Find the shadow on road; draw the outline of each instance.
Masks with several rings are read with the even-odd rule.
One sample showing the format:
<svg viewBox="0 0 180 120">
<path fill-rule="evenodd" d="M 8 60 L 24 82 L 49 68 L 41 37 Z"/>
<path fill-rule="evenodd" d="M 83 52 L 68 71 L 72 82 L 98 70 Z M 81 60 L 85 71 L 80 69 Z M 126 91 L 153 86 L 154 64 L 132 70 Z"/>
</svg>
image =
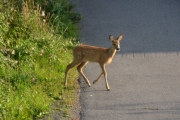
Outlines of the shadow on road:
<svg viewBox="0 0 180 120">
<path fill-rule="evenodd" d="M 77 10 L 83 17 L 80 27 L 81 31 L 81 42 L 87 44 L 105 47 L 109 47 L 110 42 L 108 42 L 108 36 L 111 34 L 116 37 L 121 34 L 124 34 L 124 37 L 121 43 L 121 49 L 123 53 L 128 53 L 157 52 L 180 52 L 180 14 L 180 1 L 176 0 L 171 1 L 157 0 L 148 1 L 150 0 L 129 1 L 113 1 L 107 0 L 106 2 L 102 1 L 96 2 L 94 1 L 88 2 L 81 0 L 78 1 L 82 4 L 79 4 Z"/>
</svg>

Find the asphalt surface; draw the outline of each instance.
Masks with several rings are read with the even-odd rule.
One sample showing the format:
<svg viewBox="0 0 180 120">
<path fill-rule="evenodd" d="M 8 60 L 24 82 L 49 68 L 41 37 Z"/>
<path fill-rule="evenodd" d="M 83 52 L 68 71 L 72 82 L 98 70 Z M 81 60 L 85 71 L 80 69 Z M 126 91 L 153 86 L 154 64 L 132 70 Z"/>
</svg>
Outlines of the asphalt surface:
<svg viewBox="0 0 180 120">
<path fill-rule="evenodd" d="M 101 0 L 76 0 L 77 6 L 76 11 L 80 13 L 83 17 L 79 25 L 81 42 L 87 44 L 104 47 L 109 47 L 111 44 L 107 37 L 111 34 L 115 37 L 119 36 L 120 34 L 124 34 L 124 38 L 121 42 L 121 51 L 117 52 L 111 64 L 107 65 L 108 80 L 111 90 L 106 92 L 104 76 L 94 86 L 92 83 L 98 76 L 101 72 L 99 65 L 95 63 L 90 63 L 84 68 L 84 72 L 92 84 L 91 88 L 87 86 L 83 78 L 80 78 L 81 96 L 80 95 L 81 107 L 81 120 L 180 120 L 180 0 Z"/>
</svg>

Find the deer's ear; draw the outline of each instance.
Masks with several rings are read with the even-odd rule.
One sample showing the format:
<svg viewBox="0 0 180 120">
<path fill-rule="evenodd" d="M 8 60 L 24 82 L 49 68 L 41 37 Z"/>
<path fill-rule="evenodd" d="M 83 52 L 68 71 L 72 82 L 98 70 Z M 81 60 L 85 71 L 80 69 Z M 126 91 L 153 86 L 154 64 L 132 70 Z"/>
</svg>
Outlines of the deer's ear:
<svg viewBox="0 0 180 120">
<path fill-rule="evenodd" d="M 123 36 L 123 34 L 121 34 L 117 39 L 118 41 L 122 40 Z"/>
<path fill-rule="evenodd" d="M 111 34 L 109 37 L 110 41 L 114 40 L 113 36 Z"/>
</svg>

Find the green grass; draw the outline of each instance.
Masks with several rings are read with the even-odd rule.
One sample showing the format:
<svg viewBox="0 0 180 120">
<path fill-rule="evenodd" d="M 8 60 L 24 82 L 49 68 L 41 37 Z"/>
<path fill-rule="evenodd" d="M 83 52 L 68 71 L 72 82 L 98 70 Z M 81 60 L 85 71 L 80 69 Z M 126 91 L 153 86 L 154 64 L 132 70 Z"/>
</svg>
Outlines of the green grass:
<svg viewBox="0 0 180 120">
<path fill-rule="evenodd" d="M 77 87 L 76 80 L 78 75 L 75 69 L 71 70 L 68 80 L 68 87 L 66 90 L 63 85 L 64 77 L 64 72 L 66 68 L 66 65 L 70 63 L 72 59 L 72 48 L 77 45 L 78 32 L 75 23 L 80 19 L 80 15 L 71 11 L 73 6 L 68 4 L 65 0 L 54 0 L 53 4 L 51 0 L 46 0 L 50 3 L 45 5 L 41 0 L 30 0 L 23 2 L 20 0 L 9 0 L 0 2 L 0 119 L 5 120 L 29 120 L 41 118 L 55 110 L 58 110 L 63 113 L 62 116 L 69 116 L 69 110 L 75 97 L 76 97 L 74 93 Z M 42 16 L 42 11 L 45 11 L 45 16 Z M 59 104 L 58 108 L 52 104 Z M 61 6 L 59 10 L 57 6 Z"/>
</svg>

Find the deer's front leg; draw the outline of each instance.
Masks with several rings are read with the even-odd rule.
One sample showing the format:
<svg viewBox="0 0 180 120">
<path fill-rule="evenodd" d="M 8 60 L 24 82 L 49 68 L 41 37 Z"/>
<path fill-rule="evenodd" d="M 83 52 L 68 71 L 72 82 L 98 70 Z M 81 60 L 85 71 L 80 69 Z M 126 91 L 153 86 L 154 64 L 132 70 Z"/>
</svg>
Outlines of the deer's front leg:
<svg viewBox="0 0 180 120">
<path fill-rule="evenodd" d="M 107 79 L 107 73 L 105 67 L 105 65 L 101 65 L 102 71 L 104 75 L 105 79 L 106 85 L 107 90 L 109 91 L 110 89 Z"/>
</svg>

